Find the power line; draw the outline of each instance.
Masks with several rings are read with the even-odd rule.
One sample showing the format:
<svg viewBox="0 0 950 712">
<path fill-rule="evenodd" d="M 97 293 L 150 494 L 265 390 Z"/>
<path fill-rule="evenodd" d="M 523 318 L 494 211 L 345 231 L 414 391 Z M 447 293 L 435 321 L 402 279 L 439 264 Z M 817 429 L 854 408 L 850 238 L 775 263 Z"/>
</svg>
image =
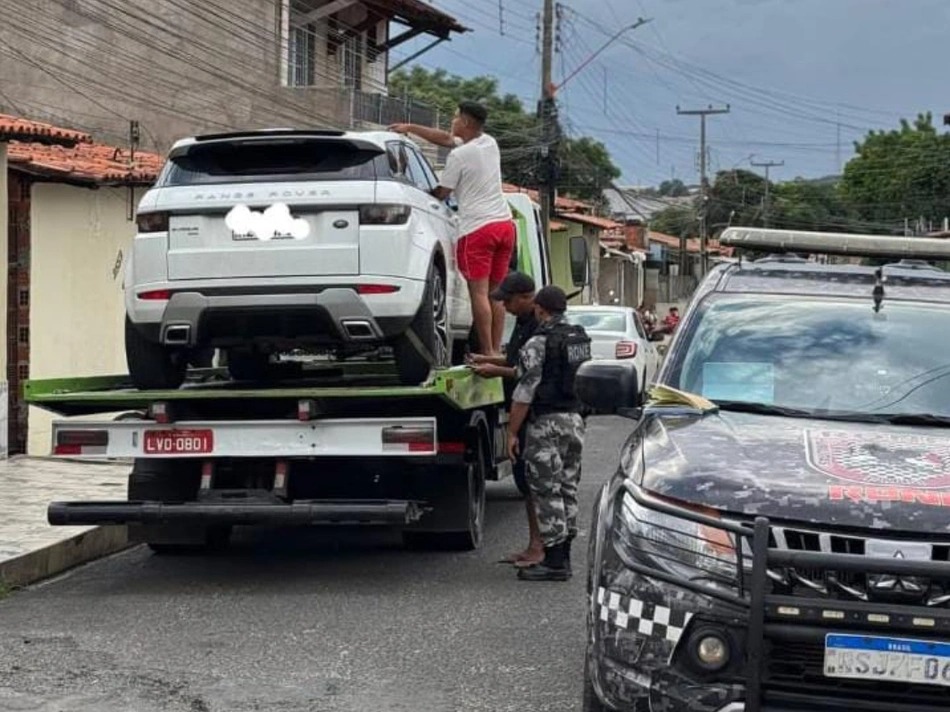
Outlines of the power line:
<svg viewBox="0 0 950 712">
<path fill-rule="evenodd" d="M 715 108 L 711 105 L 703 109 L 682 110 L 678 105 L 676 109 L 678 115 L 687 116 L 700 116 L 700 237 L 701 271 L 705 276 L 708 265 L 707 242 L 708 235 L 707 218 L 706 210 L 707 206 L 707 193 L 708 187 L 706 173 L 707 154 L 706 149 L 706 121 L 708 116 L 727 114 L 731 111 L 728 104 L 723 108 Z M 687 261 L 685 238 L 682 238 L 681 249 L 682 274 L 685 276 Z"/>
</svg>

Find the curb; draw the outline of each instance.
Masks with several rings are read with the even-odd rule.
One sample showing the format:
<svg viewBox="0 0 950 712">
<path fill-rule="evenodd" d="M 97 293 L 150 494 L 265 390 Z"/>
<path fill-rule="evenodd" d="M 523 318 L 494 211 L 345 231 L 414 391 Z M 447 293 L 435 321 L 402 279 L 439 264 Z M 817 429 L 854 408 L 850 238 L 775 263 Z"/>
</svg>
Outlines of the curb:
<svg viewBox="0 0 950 712">
<path fill-rule="evenodd" d="M 112 554 L 132 546 L 128 539 L 127 527 L 123 526 L 105 526 L 92 529 L 43 548 L 0 562 L 0 588 L 14 589 L 22 587 L 56 575 L 75 567 Z"/>
</svg>

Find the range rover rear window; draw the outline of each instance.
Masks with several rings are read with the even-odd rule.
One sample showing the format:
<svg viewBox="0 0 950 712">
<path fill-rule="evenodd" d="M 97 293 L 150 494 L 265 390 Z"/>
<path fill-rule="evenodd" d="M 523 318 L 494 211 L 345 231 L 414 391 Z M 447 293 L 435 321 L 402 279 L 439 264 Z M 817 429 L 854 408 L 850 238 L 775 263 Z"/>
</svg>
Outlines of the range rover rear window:
<svg viewBox="0 0 950 712">
<path fill-rule="evenodd" d="M 161 187 L 260 181 L 274 182 L 293 181 L 376 180 L 378 168 L 381 175 L 389 174 L 385 154 L 340 141 L 290 140 L 284 139 L 271 141 L 235 141 L 193 146 L 184 154 L 172 157 L 167 163 L 157 183 Z"/>
</svg>

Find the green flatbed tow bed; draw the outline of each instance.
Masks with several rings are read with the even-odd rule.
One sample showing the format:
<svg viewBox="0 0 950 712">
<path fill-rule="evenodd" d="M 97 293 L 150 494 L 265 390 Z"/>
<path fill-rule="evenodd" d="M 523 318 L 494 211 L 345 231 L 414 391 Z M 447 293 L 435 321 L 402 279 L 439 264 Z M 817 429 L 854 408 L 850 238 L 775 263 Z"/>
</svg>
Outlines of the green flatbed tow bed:
<svg viewBox="0 0 950 712">
<path fill-rule="evenodd" d="M 429 383 L 418 386 L 394 385 L 394 374 L 382 364 L 363 364 L 349 364 L 344 368 L 316 368 L 308 372 L 305 377 L 269 385 L 236 383 L 227 379 L 226 372 L 220 369 L 197 370 L 186 384 L 179 389 L 142 391 L 133 389 L 127 375 L 28 380 L 25 385 L 25 402 L 58 414 L 70 416 L 144 409 L 157 402 L 180 403 L 211 401 L 247 401 L 313 399 L 341 399 L 375 400 L 435 398 L 460 410 L 464 410 L 502 404 L 504 397 L 501 379 L 483 379 L 464 366 L 438 371 Z"/>
<path fill-rule="evenodd" d="M 479 378 L 464 366 L 438 371 L 423 386 L 401 386 L 385 363 L 359 362 L 288 368 L 286 377 L 264 385 L 230 382 L 222 369 L 197 370 L 179 390 L 140 391 L 132 388 L 127 375 L 31 380 L 25 386 L 26 402 L 65 417 L 52 423 L 53 456 L 81 459 L 132 459 L 128 502 L 51 502 L 47 517 L 53 525 L 128 524 L 131 537 L 163 552 L 218 544 L 234 524 L 374 524 L 400 527 L 408 543 L 471 550 L 481 541 L 485 508 L 485 481 L 501 479 L 513 471 L 507 458 L 506 417 L 502 380 Z"/>
</svg>

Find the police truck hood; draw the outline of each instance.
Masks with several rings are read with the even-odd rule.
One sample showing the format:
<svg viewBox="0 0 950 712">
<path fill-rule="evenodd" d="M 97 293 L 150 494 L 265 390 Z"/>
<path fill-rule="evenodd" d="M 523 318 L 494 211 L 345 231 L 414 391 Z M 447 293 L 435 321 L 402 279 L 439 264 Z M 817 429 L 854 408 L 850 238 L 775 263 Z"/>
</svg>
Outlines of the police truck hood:
<svg viewBox="0 0 950 712">
<path fill-rule="evenodd" d="M 721 411 L 701 417 L 647 414 L 639 439 L 634 437 L 626 447 L 641 447 L 643 462 L 642 487 L 655 493 L 730 513 L 767 516 L 772 519 L 901 531 L 950 532 L 950 429 L 832 421 Z"/>
</svg>

